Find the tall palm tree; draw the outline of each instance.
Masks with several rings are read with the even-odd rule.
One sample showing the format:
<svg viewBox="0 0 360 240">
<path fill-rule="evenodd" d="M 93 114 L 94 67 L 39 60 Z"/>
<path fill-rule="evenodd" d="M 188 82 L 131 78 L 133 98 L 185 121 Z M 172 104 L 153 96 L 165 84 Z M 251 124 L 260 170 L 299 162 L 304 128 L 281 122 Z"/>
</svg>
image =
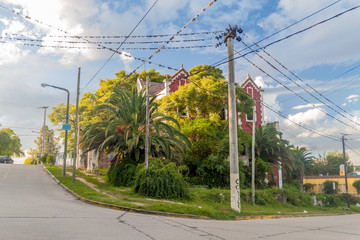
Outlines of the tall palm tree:
<svg viewBox="0 0 360 240">
<path fill-rule="evenodd" d="M 138 162 L 144 158 L 146 121 L 146 97 L 143 91 L 138 93 L 136 89 L 132 91 L 121 89 L 114 89 L 113 93 L 105 103 L 98 106 L 94 111 L 102 116 L 103 120 L 88 126 L 84 129 L 83 146 L 91 150 L 95 150 L 98 152 L 113 152 L 117 155 L 117 159 L 120 160 L 126 157 Z M 180 156 L 190 144 L 188 139 L 178 130 L 179 125 L 176 120 L 163 114 L 156 112 L 157 106 L 155 102 L 155 97 L 151 97 L 150 102 L 150 131 L 149 144 L 151 151 L 151 155 L 159 157 L 163 156 L 169 159 L 179 160 Z"/>
<path fill-rule="evenodd" d="M 282 133 L 276 129 L 273 125 L 269 124 L 259 126 L 256 130 L 255 138 L 256 150 L 256 156 L 261 158 L 263 160 L 272 164 L 278 164 L 280 161 L 283 169 L 284 178 L 289 178 L 293 169 L 295 168 L 294 160 L 290 150 L 292 146 L 290 145 L 288 141 L 282 138 Z"/>
<path fill-rule="evenodd" d="M 309 168 L 313 165 L 314 160 L 314 156 L 312 156 L 312 153 L 308 151 L 305 147 L 301 147 L 297 146 L 291 149 L 292 154 L 294 158 L 294 162 L 296 166 L 295 172 L 294 170 L 293 173 L 293 177 L 297 178 L 300 182 L 301 190 L 303 190 L 303 176 L 309 172 Z"/>
</svg>

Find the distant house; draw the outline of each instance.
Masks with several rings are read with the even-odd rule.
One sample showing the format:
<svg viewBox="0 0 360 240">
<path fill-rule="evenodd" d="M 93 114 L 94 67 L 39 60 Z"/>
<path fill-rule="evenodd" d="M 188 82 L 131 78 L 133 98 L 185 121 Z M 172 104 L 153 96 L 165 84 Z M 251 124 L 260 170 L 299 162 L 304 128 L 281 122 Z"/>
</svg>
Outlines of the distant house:
<svg viewBox="0 0 360 240">
<path fill-rule="evenodd" d="M 246 80 L 241 84 L 241 88 L 243 88 L 243 91 L 249 95 L 255 100 L 256 106 L 256 128 L 260 126 L 260 125 L 264 123 L 264 110 L 263 105 L 260 103 L 263 102 L 263 96 L 264 90 L 257 86 L 255 82 L 252 79 L 248 73 Z M 249 132 L 251 135 L 252 131 L 252 126 L 253 116 L 244 115 L 239 121 L 239 124 L 241 124 L 241 128 L 245 131 Z"/>
<path fill-rule="evenodd" d="M 188 82 L 187 78 L 189 77 L 189 73 L 183 68 L 182 64 L 181 67 L 170 79 L 164 79 L 163 83 L 153 82 L 149 82 L 149 92 L 152 96 L 156 95 L 158 100 L 159 99 L 172 93 L 178 90 L 179 87 L 184 85 Z M 142 89 L 146 88 L 146 82 L 141 80 L 140 77 L 137 81 L 137 88 L 139 92 Z"/>
</svg>

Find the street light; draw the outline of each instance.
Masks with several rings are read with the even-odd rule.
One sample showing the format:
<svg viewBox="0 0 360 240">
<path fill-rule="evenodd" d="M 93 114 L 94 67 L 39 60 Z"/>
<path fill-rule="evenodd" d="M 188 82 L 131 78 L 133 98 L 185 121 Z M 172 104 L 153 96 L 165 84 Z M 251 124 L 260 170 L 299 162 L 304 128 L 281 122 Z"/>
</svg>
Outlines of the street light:
<svg viewBox="0 0 360 240">
<path fill-rule="evenodd" d="M 65 91 L 67 92 L 67 104 L 66 121 L 66 125 L 68 125 L 69 113 L 69 100 L 70 94 L 68 90 L 67 89 L 52 85 L 44 83 L 42 83 L 41 86 L 44 87 L 50 87 Z M 67 150 L 67 142 L 68 130 L 66 127 L 65 132 L 65 138 L 64 149 L 63 172 L 62 176 L 65 177 L 66 172 L 66 168 Z"/>
</svg>

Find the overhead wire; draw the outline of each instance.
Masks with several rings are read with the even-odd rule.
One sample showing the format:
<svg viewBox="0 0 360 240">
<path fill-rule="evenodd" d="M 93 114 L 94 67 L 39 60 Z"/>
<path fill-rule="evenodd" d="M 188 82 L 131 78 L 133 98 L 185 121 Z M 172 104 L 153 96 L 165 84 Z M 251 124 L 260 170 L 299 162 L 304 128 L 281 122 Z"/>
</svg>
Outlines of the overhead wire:
<svg viewBox="0 0 360 240">
<path fill-rule="evenodd" d="M 301 19 L 277 31 L 266 37 L 262 39 L 255 43 L 257 43 L 258 44 L 280 33 L 305 20 L 323 11 L 341 1 L 343 0 L 339 0 L 326 6 L 314 12 L 309 15 L 308 15 Z M 219 63 L 227 59 L 228 58 L 225 58 L 213 64 L 214 65 Z M 247 49 L 248 48 L 245 48 L 239 51 L 240 53 Z M 234 55 L 230 56 L 233 57 Z M 252 44 L 251 47 L 253 46 Z"/>
<path fill-rule="evenodd" d="M 100 72 L 107 64 L 115 54 L 118 51 L 125 42 L 137 28 L 149 13 L 151 11 L 158 1 L 159 0 L 156 0 L 145 14 L 136 25 L 129 34 L 119 46 L 116 50 L 116 52 L 114 51 L 112 54 L 105 62 L 100 68 L 87 83 L 80 91 L 81 92 L 87 87 Z"/>
<path fill-rule="evenodd" d="M 344 118 L 351 121 L 352 122 L 356 125 L 360 126 L 360 124 L 352 119 L 349 118 L 332 107 L 316 96 L 303 87 L 284 73 L 267 60 L 257 52 L 255 52 L 255 54 L 286 78 L 292 82 L 297 86 L 303 90 L 318 101 L 324 104 L 324 105 L 332 110 Z M 313 91 L 315 92 L 332 104 L 339 108 L 341 110 L 353 117 L 355 118 L 355 116 L 336 104 L 327 97 L 322 94 L 315 89 L 299 77 L 278 60 L 275 58 L 264 49 L 254 42 L 255 45 L 260 49 L 268 56 L 297 79 L 303 83 Z M 241 42 L 251 50 L 253 49 L 243 41 L 241 39 Z M 245 33 L 244 35 L 245 37 L 253 42 Z M 315 107 L 316 107 L 314 104 L 310 103 L 311 104 Z"/>
</svg>

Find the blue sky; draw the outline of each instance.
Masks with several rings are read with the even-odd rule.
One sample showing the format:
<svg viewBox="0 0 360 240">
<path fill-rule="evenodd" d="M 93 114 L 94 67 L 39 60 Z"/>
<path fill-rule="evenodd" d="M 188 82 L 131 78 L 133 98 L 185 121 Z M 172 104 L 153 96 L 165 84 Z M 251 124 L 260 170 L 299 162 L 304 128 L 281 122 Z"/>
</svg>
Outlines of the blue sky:
<svg viewBox="0 0 360 240">
<path fill-rule="evenodd" d="M 28 20 L 4 8 L 0 8 L 0 29 L 2 38 L 0 44 L 0 125 L 5 126 L 13 126 L 16 133 L 20 135 L 24 149 L 34 147 L 32 130 L 42 128 L 43 111 L 37 107 L 45 105 L 52 107 L 66 100 L 65 92 L 39 86 L 43 82 L 67 88 L 71 91 L 71 102 L 75 101 L 77 67 L 82 67 L 81 80 L 84 87 L 113 53 L 105 49 L 93 49 L 94 44 L 75 43 L 63 43 L 74 39 L 64 37 L 65 31 L 72 35 L 89 36 L 116 36 L 129 34 L 155 1 L 139 1 L 129 0 L 113 1 L 91 0 L 34 0 L 30 1 L 18 0 L 0 0 L 1 5 L 21 12 L 23 16 L 30 16 L 32 20 Z M 359 24 L 360 8 L 297 35 L 268 47 L 267 51 L 302 80 L 300 81 L 282 69 L 290 78 L 331 107 L 336 111 L 323 104 L 276 71 L 254 54 L 248 55 L 249 59 L 278 81 L 278 83 L 240 57 L 236 62 L 236 81 L 240 83 L 245 79 L 247 73 L 261 85 L 265 91 L 265 103 L 288 118 L 313 130 L 340 140 L 342 133 L 349 134 L 347 143 L 355 152 L 349 149 L 351 160 L 360 164 L 360 113 L 359 106 L 360 92 L 360 54 L 357 47 L 360 39 Z M 229 24 L 237 24 L 251 40 L 258 41 L 329 5 L 333 5 L 261 43 L 262 46 L 289 35 L 358 5 L 358 0 L 279 0 L 219 0 L 209 7 L 210 0 L 159 0 L 132 35 L 174 34 L 201 10 L 206 7 L 205 11 L 182 31 L 184 34 L 224 30 Z M 210 47 L 197 49 L 162 50 L 152 58 L 153 62 L 178 69 L 183 63 L 186 70 L 200 64 L 213 64 L 226 57 L 226 49 L 224 45 L 219 48 Z M 285 138 L 297 145 L 305 146 L 316 154 L 337 150 L 341 151 L 341 142 L 322 137 L 297 126 L 291 122 L 266 109 L 266 121 L 278 121 Z M 99 79 L 113 78 L 115 73 L 123 69 L 130 72 L 142 63 L 139 61 L 116 54 L 83 91 L 92 91 L 97 90 Z M 217 41 L 214 34 L 179 36 L 174 39 L 189 41 L 169 43 L 168 47 L 214 45 Z M 136 50 L 125 49 L 126 54 L 146 60 L 155 50 Z M 42 44 L 49 46 L 88 47 L 92 49 L 55 48 L 23 46 L 24 43 Z M 162 73 L 172 74 L 176 71 L 145 63 L 139 70 L 154 68 Z M 123 44 L 127 48 L 149 48 L 160 47 L 160 44 L 134 44 Z M 129 38 L 128 42 L 169 40 L 169 36 L 161 38 Z M 241 42 L 235 42 L 235 48 L 238 52 L 245 47 Z M 227 78 L 227 65 L 219 66 Z M 100 41 L 118 41 L 123 39 L 107 39 Z M 318 92 L 329 99 L 332 103 L 319 96 Z M 117 48 L 118 44 L 105 45 L 112 48 Z M 279 82 L 290 88 L 293 92 L 288 91 Z M 33 42 L 21 40 L 20 38 L 32 39 Z M 294 93 L 303 97 L 307 102 L 298 97 Z M 248 39 L 243 37 L 245 42 L 250 43 Z M 88 39 L 93 42 L 99 39 Z M 315 92 L 307 86 L 314 88 Z M 34 21 L 39 20 L 42 24 Z"/>
</svg>

